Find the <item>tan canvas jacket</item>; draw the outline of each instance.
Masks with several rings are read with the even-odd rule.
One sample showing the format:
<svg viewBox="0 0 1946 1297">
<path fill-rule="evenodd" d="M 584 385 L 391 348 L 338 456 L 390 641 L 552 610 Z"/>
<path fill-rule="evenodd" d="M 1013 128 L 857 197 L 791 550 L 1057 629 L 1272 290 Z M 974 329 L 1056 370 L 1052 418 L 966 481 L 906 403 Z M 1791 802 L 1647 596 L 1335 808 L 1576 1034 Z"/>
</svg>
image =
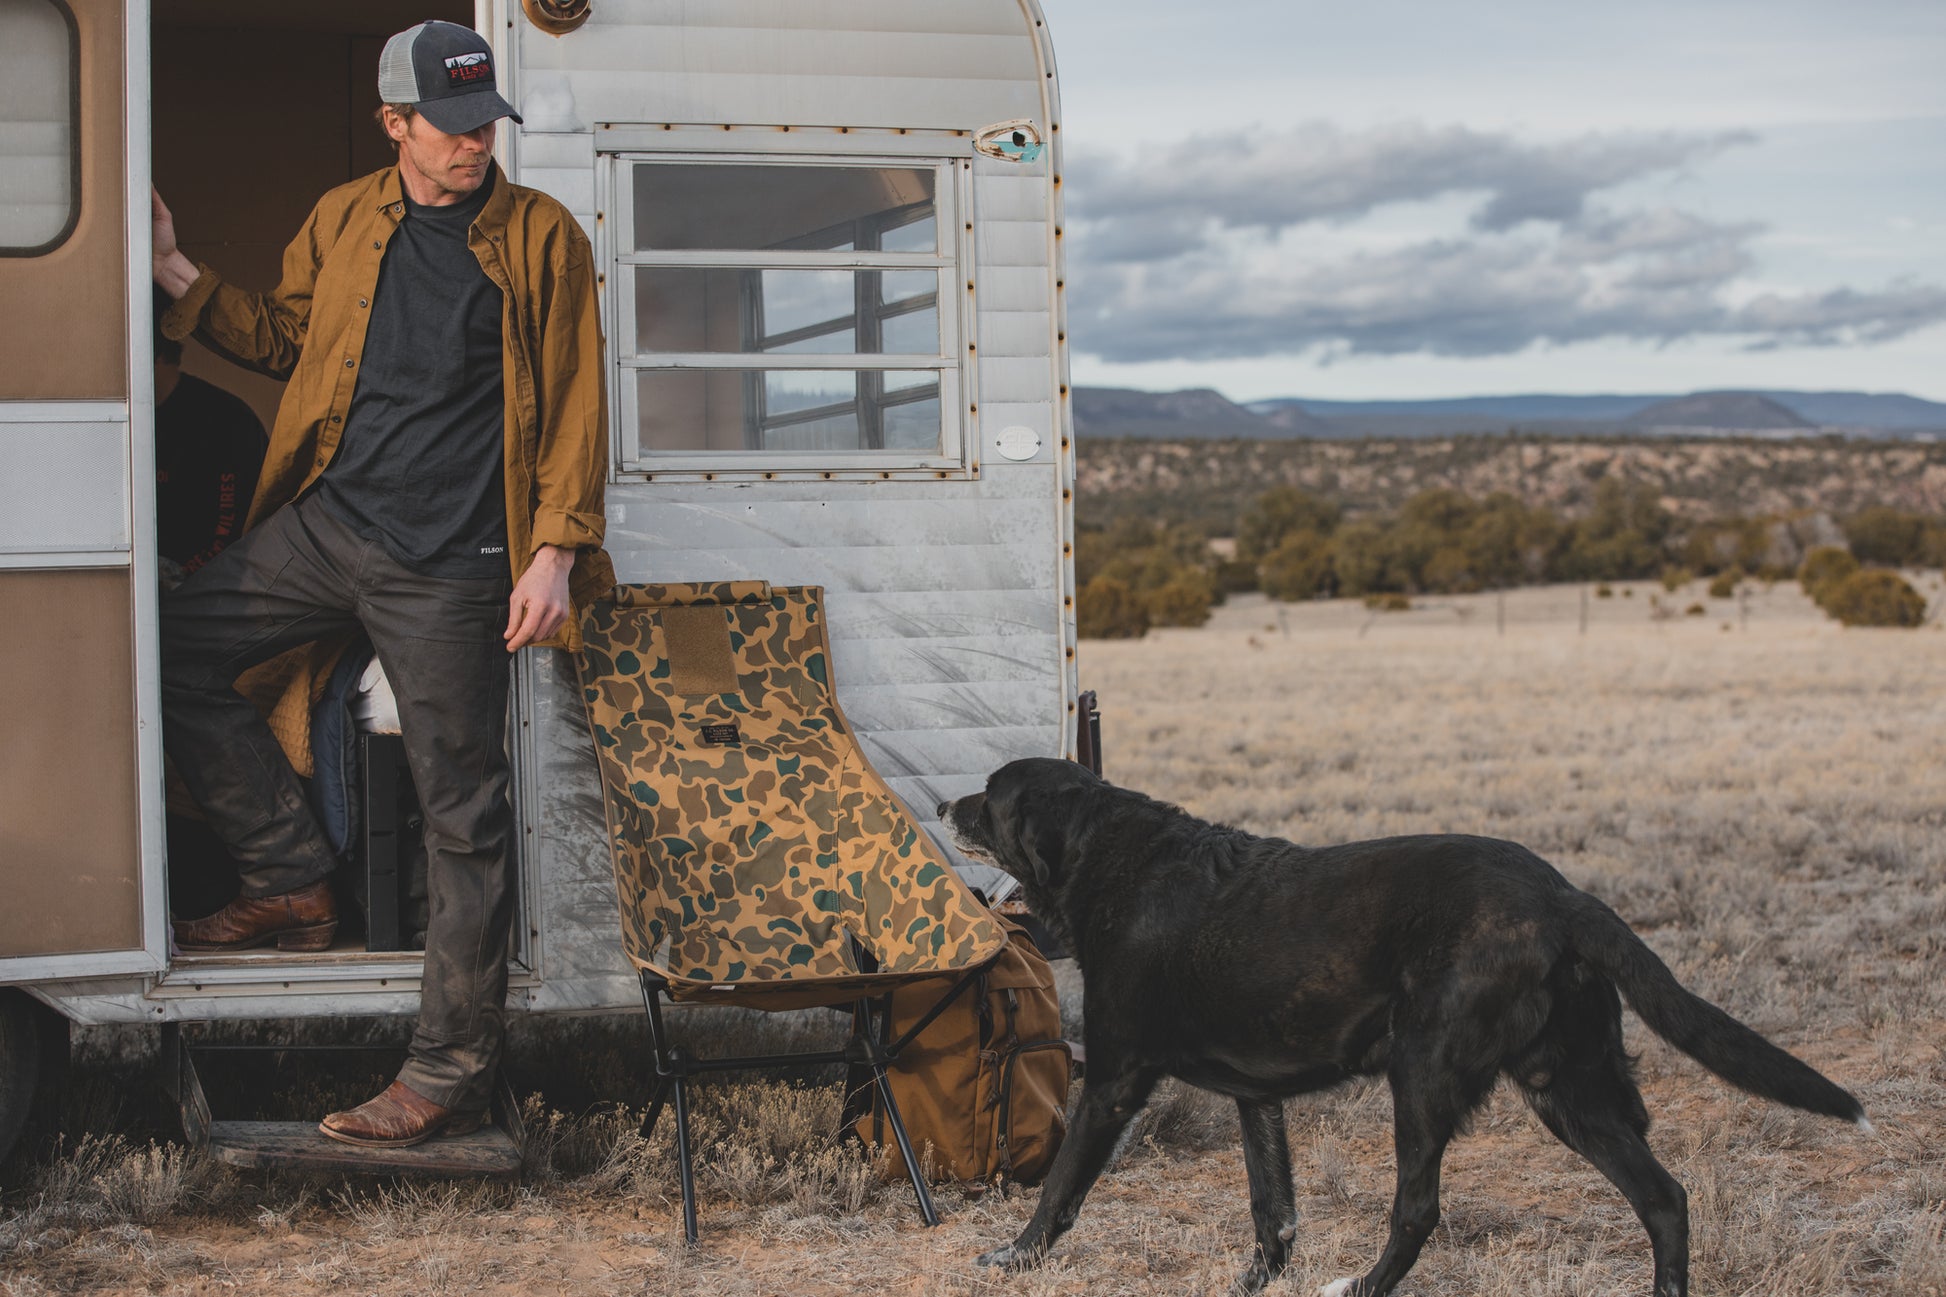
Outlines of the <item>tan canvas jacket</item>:
<svg viewBox="0 0 1946 1297">
<path fill-rule="evenodd" d="M 541 544 L 577 549 L 569 590 L 576 610 L 546 645 L 579 649 L 579 607 L 608 592 L 616 580 L 603 543 L 607 432 L 603 349 L 590 243 L 569 212 L 547 194 L 510 183 L 503 174 L 469 232 L 469 246 L 503 295 L 506 515 L 512 573 L 517 581 Z M 303 492 L 326 469 L 339 445 L 362 359 L 372 300 L 386 248 L 404 215 L 404 195 L 396 166 L 329 191 L 284 252 L 281 283 L 270 292 L 252 292 L 224 283 L 207 268 L 162 320 L 163 335 L 178 340 L 192 334 L 219 353 L 253 370 L 287 382 L 247 526 L 253 526 Z"/>
</svg>

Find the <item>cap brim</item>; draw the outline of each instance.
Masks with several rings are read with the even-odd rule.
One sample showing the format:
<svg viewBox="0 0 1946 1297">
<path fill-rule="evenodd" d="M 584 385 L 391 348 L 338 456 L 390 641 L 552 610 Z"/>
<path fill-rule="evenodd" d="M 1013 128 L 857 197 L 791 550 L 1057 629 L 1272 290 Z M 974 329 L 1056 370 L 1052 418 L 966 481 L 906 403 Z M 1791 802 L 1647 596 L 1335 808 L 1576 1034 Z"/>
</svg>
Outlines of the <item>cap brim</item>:
<svg viewBox="0 0 1946 1297">
<path fill-rule="evenodd" d="M 519 125 L 523 120 L 495 90 L 482 90 L 473 93 L 422 101 L 416 105 L 417 111 L 439 130 L 447 134 L 467 134 L 501 118 L 509 118 Z"/>
</svg>

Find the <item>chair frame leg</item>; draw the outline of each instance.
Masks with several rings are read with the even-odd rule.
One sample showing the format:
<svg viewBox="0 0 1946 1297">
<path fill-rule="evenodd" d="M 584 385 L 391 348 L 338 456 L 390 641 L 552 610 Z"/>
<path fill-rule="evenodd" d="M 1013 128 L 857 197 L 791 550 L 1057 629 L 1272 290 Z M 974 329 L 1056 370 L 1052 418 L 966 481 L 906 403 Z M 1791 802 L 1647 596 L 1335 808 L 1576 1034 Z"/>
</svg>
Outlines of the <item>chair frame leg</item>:
<svg viewBox="0 0 1946 1297">
<path fill-rule="evenodd" d="M 656 1090 L 643 1124 L 643 1137 L 648 1137 L 660 1115 L 665 1096 L 672 1092 L 676 1121 L 675 1139 L 681 1190 L 685 1242 L 693 1246 L 698 1240 L 695 1183 L 689 1136 L 687 1083 L 690 1067 L 686 1053 L 669 1042 L 659 1005 L 664 986 L 645 971 L 640 977 L 649 1026 L 657 1080 Z"/>
<path fill-rule="evenodd" d="M 895 1143 L 904 1162 L 921 1217 L 929 1228 L 941 1223 L 891 1086 L 887 1067 L 913 1038 L 971 983 L 972 973 L 963 978 L 919 1021 L 894 1040 L 891 996 L 861 997 L 855 1002 L 852 1032 L 843 1049 L 733 1058 L 697 1058 L 669 1039 L 660 1005 L 668 984 L 657 974 L 642 969 L 639 975 L 649 1028 L 656 1084 L 639 1131 L 644 1139 L 650 1138 L 666 1105 L 674 1108 L 676 1122 L 675 1141 L 681 1183 L 685 1240 L 694 1245 L 698 1238 L 694 1167 L 689 1128 L 689 1083 L 692 1077 L 708 1072 L 843 1063 L 868 1070 Z"/>
<path fill-rule="evenodd" d="M 872 1039 L 872 1000 L 862 999 L 858 1002 L 855 1034 L 864 1041 L 868 1053 L 867 1060 L 890 1128 L 907 1170 L 921 1216 L 928 1227 L 937 1227 L 940 1223 L 919 1159 L 911 1143 L 889 1081 L 886 1064 L 890 1057 L 886 1051 L 889 1042 L 891 1023 L 890 996 L 881 999 L 878 1038 Z"/>
</svg>

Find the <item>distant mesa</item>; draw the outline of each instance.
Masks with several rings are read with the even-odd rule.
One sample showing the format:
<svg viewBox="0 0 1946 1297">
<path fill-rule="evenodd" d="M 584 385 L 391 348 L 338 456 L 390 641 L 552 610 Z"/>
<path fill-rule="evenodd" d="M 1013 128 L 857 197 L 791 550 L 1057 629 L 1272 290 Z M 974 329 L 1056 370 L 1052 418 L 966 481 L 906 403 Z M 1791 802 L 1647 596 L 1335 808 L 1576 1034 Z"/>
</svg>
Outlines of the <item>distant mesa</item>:
<svg viewBox="0 0 1946 1297">
<path fill-rule="evenodd" d="M 1622 420 L 1622 427 L 1633 429 L 1678 429 L 1686 431 L 1795 432 L 1814 429 L 1818 426 L 1777 401 L 1756 392 L 1703 392 L 1656 402 Z"/>
<path fill-rule="evenodd" d="M 1272 425 L 1266 418 L 1232 402 L 1213 389 L 1201 388 L 1159 393 L 1117 388 L 1076 388 L 1074 415 L 1076 434 L 1170 440 L 1189 438 L 1214 439 L 1254 438 L 1283 435 L 1326 435 L 1294 430 L 1297 425 Z M 1321 422 L 1298 410 L 1300 420 L 1323 427 Z"/>
<path fill-rule="evenodd" d="M 1678 395 L 1586 395 L 1530 394 L 1442 399 L 1350 401 L 1284 397 L 1240 404 L 1207 387 L 1162 393 L 1122 388 L 1077 387 L 1072 390 L 1075 431 L 1084 438 L 1133 438 L 1156 441 L 1405 439 L 1517 433 L 1567 438 L 1629 436 L 1800 436 L 1822 434 L 1946 441 L 1946 405 L 1900 393 L 1780 391 L 1710 391 Z"/>
</svg>

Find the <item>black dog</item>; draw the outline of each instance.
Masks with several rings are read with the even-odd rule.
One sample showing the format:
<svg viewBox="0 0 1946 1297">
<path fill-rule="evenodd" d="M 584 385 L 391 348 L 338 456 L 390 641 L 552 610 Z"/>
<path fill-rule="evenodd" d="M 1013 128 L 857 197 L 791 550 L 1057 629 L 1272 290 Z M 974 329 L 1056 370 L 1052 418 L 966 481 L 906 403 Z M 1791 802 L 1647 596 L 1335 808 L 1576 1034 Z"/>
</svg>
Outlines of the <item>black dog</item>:
<svg viewBox="0 0 1946 1297">
<path fill-rule="evenodd" d="M 1504 1072 L 1550 1130 L 1622 1190 L 1652 1241 L 1656 1297 L 1687 1297 L 1687 1196 L 1643 1140 L 1649 1122 L 1624 1049 L 1619 1006 L 1623 997 L 1652 1030 L 1728 1082 L 1761 1097 L 1869 1127 L 1854 1096 L 1684 987 L 1620 918 L 1528 850 L 1510 842 L 1455 835 L 1401 837 L 1314 850 L 1206 823 L 1056 759 L 1027 759 L 1003 766 L 980 792 L 938 808 L 960 849 L 1017 877 L 1033 911 L 1067 941 L 1085 976 L 1088 1076 L 1077 1114 L 1032 1218 L 1015 1242 L 979 1257 L 982 1264 L 1032 1266 L 1070 1225 L 1126 1125 L 1164 1074 L 1237 1099 L 1258 1254 L 1236 1286 L 1254 1293 L 1284 1268 L 1296 1224 L 1282 1098 L 1383 1072 L 1393 1090 L 1397 1184 L 1388 1243 L 1368 1274 L 1328 1284 L 1322 1297 L 1384 1297 L 1410 1269 L 1437 1220 L 1442 1151 Z"/>
</svg>

